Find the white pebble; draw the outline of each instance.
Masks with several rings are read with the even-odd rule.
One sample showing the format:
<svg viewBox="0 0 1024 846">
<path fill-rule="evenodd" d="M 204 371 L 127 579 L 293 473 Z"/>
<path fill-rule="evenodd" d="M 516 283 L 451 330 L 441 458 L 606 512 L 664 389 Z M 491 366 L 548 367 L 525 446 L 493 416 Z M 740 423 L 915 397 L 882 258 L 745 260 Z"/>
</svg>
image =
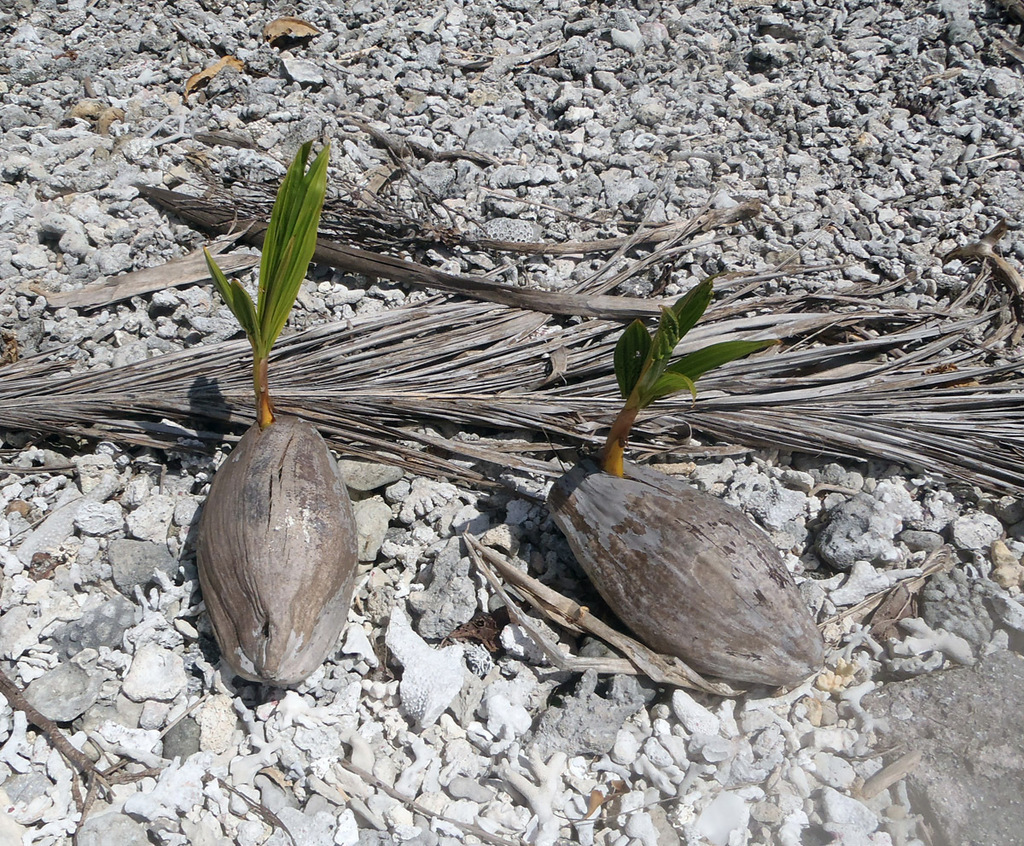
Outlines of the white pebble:
<svg viewBox="0 0 1024 846">
<path fill-rule="evenodd" d="M 187 681 L 182 656 L 155 644 L 149 643 L 142 646 L 136 651 L 130 668 L 124 679 L 121 691 L 134 702 L 144 702 L 149 699 L 170 700 L 176 697 L 185 687 Z"/>
<path fill-rule="evenodd" d="M 677 688 L 672 695 L 671 706 L 673 711 L 686 730 L 692 734 L 718 734 L 721 728 L 721 720 L 702 705 L 697 702 L 685 691 Z"/>
</svg>

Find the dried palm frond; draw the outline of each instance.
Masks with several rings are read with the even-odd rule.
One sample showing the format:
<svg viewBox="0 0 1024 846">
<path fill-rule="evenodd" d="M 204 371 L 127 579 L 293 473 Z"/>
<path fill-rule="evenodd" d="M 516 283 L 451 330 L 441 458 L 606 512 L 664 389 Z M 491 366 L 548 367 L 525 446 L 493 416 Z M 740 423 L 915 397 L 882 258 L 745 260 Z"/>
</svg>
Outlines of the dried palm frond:
<svg viewBox="0 0 1024 846">
<path fill-rule="evenodd" d="M 994 490 L 1024 492 L 1024 380 L 1012 366 L 988 364 L 989 351 L 971 339 L 993 321 L 988 297 L 979 308 L 967 309 L 968 292 L 945 313 L 881 306 L 870 288 L 862 295 L 797 303 L 790 297 L 756 298 L 714 306 L 680 346 L 679 353 L 712 340 L 777 337 L 787 342 L 779 351 L 733 363 L 706 377 L 699 400 L 670 402 L 636 424 L 633 441 L 640 453 L 670 450 L 694 429 L 732 442 L 832 455 L 896 460 Z M 282 339 L 271 360 L 280 411 L 309 418 L 337 449 L 402 465 L 415 472 L 446 475 L 479 484 L 497 476 L 469 466 L 473 461 L 549 473 L 549 465 L 529 454 L 549 450 L 541 438 L 533 446 L 508 439 L 508 433 L 535 433 L 558 445 L 596 445 L 620 405 L 610 362 L 621 324 L 604 320 L 564 324 L 525 309 L 435 297 L 417 304 L 314 329 Z M 161 446 L 218 442 L 247 423 L 251 388 L 245 373 L 246 341 L 230 341 L 173 353 L 119 368 L 61 376 L 61 360 L 36 357 L 5 368 L 0 389 L 0 418 L 7 429 L 59 432 Z M 843 339 L 819 345 L 823 333 Z M 481 439 L 487 433 L 505 433 L 502 439 Z M 564 361 L 552 380 L 553 361 Z"/>
</svg>

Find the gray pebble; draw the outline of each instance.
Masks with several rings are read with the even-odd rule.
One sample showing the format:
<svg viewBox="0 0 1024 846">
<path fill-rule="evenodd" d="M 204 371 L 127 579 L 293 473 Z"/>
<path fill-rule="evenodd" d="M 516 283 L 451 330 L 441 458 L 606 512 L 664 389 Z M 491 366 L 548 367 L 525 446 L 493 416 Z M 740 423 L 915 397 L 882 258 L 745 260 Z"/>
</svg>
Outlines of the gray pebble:
<svg viewBox="0 0 1024 846">
<path fill-rule="evenodd" d="M 357 540 L 358 560 L 364 562 L 375 562 L 390 525 L 393 510 L 379 496 L 354 502 L 353 509 L 357 531 Z"/>
<path fill-rule="evenodd" d="M 186 679 L 182 655 L 152 643 L 146 643 L 137 650 L 122 685 L 122 691 L 127 698 L 137 703 L 152 699 L 163 701 L 173 700 L 186 686 Z"/>
<path fill-rule="evenodd" d="M 477 604 L 475 585 L 469 576 L 470 562 L 468 558 L 461 556 L 461 540 L 453 537 L 437 555 L 430 571 L 430 582 L 425 590 L 411 594 L 409 598 L 410 608 L 420 616 L 416 628 L 423 638 L 437 639 L 447 637 L 454 629 L 470 620 L 476 612 Z"/>
<path fill-rule="evenodd" d="M 944 542 L 942 535 L 936 532 L 907 529 L 900 533 L 898 537 L 908 548 L 912 552 L 924 551 L 931 552 L 941 547 Z"/>
<path fill-rule="evenodd" d="M 172 578 L 178 573 L 178 563 L 163 544 L 132 540 L 119 539 L 111 541 L 108 547 L 108 556 L 111 566 L 114 585 L 124 595 L 132 599 L 136 585 L 145 586 L 153 580 L 155 571 Z"/>
<path fill-rule="evenodd" d="M 45 716 L 57 722 L 70 722 L 79 716 L 93 705 L 98 699 L 103 678 L 96 670 L 92 673 L 72 662 L 65 662 L 48 671 L 28 685 L 25 691 L 25 696 L 31 704 Z"/>
<path fill-rule="evenodd" d="M 304 85 L 324 85 L 325 79 L 319 65 L 313 62 L 299 59 L 287 58 L 282 60 L 282 65 L 286 75 L 291 81 Z"/>
<path fill-rule="evenodd" d="M 82 534 L 93 536 L 102 536 L 121 531 L 124 526 L 124 518 L 121 506 L 116 502 L 85 502 L 79 509 L 74 521 L 75 525 Z"/>
<path fill-rule="evenodd" d="M 87 648 L 98 649 L 102 647 L 117 649 L 121 647 L 124 632 L 134 623 L 135 613 L 135 606 L 119 596 L 108 597 L 101 595 L 92 596 L 80 618 L 68 623 L 52 635 L 57 644 L 58 653 L 66 657 L 72 657 Z"/>
<path fill-rule="evenodd" d="M 346 486 L 354 494 L 367 493 L 388 486 L 403 478 L 404 470 L 398 467 L 381 463 L 346 459 L 338 460 L 338 465 Z"/>
<path fill-rule="evenodd" d="M 894 563 L 900 556 L 893 544 L 893 539 L 902 526 L 898 515 L 887 511 L 885 507 L 868 494 L 859 494 L 829 513 L 829 521 L 818 537 L 817 548 L 820 555 L 828 564 L 840 570 L 849 570 L 856 560 L 865 560 L 875 564 Z"/>
<path fill-rule="evenodd" d="M 1004 530 L 999 520 L 993 516 L 983 512 L 973 511 L 962 515 L 952 522 L 950 530 L 952 543 L 960 549 L 968 551 L 988 551 L 993 541 L 1001 537 Z"/>
<path fill-rule="evenodd" d="M 145 827 L 128 816 L 120 813 L 107 813 L 88 817 L 75 837 L 77 846 L 128 846 L 151 846 L 152 842 Z"/>
<path fill-rule="evenodd" d="M 196 720 L 192 716 L 187 716 L 165 732 L 163 743 L 163 749 L 164 757 L 172 760 L 176 758 L 183 760 L 200 750 L 200 738 L 201 730 Z"/>
<path fill-rule="evenodd" d="M 453 776 L 446 789 L 449 795 L 456 799 L 463 799 L 472 801 L 482 805 L 493 799 L 493 791 L 481 784 L 478 780 L 462 776 Z"/>
</svg>

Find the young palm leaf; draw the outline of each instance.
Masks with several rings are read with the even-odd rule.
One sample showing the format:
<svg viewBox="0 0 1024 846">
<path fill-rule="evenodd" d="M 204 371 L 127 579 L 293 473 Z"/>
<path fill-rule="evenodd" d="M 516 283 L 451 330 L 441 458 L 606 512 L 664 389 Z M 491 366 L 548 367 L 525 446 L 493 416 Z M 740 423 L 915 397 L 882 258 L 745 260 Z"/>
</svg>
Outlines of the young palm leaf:
<svg viewBox="0 0 1024 846">
<path fill-rule="evenodd" d="M 257 420 L 262 430 L 274 422 L 274 417 L 267 376 L 269 354 L 287 320 L 315 250 L 319 223 L 325 195 L 329 145 L 322 150 L 307 171 L 306 167 L 312 143 L 303 144 L 288 170 L 277 195 L 263 244 L 256 304 L 236 280 L 228 280 L 207 250 L 206 260 L 216 287 L 245 332 L 253 349 L 253 376 L 257 405 Z"/>
<path fill-rule="evenodd" d="M 657 399 L 687 390 L 696 399 L 696 381 L 707 371 L 778 343 L 774 340 L 725 342 L 710 345 L 687 355 L 670 364 L 672 353 L 680 341 L 694 326 L 710 304 L 713 291 L 712 278 L 707 278 L 669 308 L 663 308 L 658 327 L 653 337 L 640 320 L 634 321 L 620 337 L 614 352 L 614 368 L 620 391 L 625 403 L 610 431 L 601 455 L 601 465 L 606 472 L 619 477 L 623 476 L 623 455 L 630 430 L 639 412 Z"/>
</svg>

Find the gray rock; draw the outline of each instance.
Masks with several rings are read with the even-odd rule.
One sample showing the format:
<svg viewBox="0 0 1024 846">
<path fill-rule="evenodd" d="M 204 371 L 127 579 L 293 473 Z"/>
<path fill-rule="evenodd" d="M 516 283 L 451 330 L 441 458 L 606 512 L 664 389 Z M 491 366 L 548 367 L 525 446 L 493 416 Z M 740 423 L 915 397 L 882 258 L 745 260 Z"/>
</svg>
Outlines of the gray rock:
<svg viewBox="0 0 1024 846">
<path fill-rule="evenodd" d="M 937 574 L 927 581 L 921 592 L 921 616 L 932 629 L 942 628 L 963 638 L 971 644 L 976 653 L 990 640 L 995 627 L 987 606 L 988 600 L 995 587 L 992 583 L 971 580 L 962 569 L 954 569 L 947 573 Z"/>
<path fill-rule="evenodd" d="M 149 838 L 146 828 L 125 814 L 117 813 L 108 813 L 88 817 L 75 837 L 77 846 L 128 846 L 151 846 L 152 842 Z"/>
<path fill-rule="evenodd" d="M 423 185 L 427 188 L 436 196 L 443 199 L 451 197 L 453 187 L 456 181 L 456 172 L 453 167 L 442 162 L 429 162 L 417 173 Z"/>
<path fill-rule="evenodd" d="M 951 525 L 951 541 L 960 549 L 968 551 L 985 551 L 989 549 L 993 541 L 1002 536 L 1004 527 L 996 517 L 983 512 L 973 511 L 965 514 L 954 520 Z"/>
<path fill-rule="evenodd" d="M 112 502 L 89 502 L 83 503 L 74 519 L 74 524 L 84 535 L 102 536 L 121 531 L 124 525 L 123 511 L 119 503 Z"/>
<path fill-rule="evenodd" d="M 111 541 L 108 547 L 108 557 L 111 564 L 113 583 L 124 596 L 133 597 L 136 585 L 145 586 L 151 582 L 155 572 L 160 572 L 173 579 L 178 569 L 178 563 L 163 544 L 133 540 L 120 539 Z"/>
<path fill-rule="evenodd" d="M 985 73 L 985 91 L 994 97 L 1007 98 L 1018 96 L 1024 87 L 1019 73 L 1008 68 L 993 68 Z"/>
<path fill-rule="evenodd" d="M 990 602 L 993 612 L 1000 623 L 1006 627 L 1017 632 L 1024 632 L 1024 605 L 1004 594 L 997 593 L 992 595 Z"/>
<path fill-rule="evenodd" d="M 584 38 L 578 35 L 574 35 L 566 40 L 559 51 L 559 65 L 576 78 L 581 78 L 595 69 L 597 62 L 597 53 L 593 46 Z"/>
<path fill-rule="evenodd" d="M 375 561 L 389 527 L 392 514 L 391 508 L 381 497 L 374 497 L 353 503 L 353 510 L 357 531 L 357 540 L 358 560 L 362 562 L 371 562 Z"/>
<path fill-rule="evenodd" d="M 178 758 L 182 760 L 199 751 L 201 730 L 199 725 L 193 717 L 186 716 L 166 732 L 163 741 L 163 753 L 164 757 L 171 760 Z"/>
<path fill-rule="evenodd" d="M 499 155 L 513 148 L 508 138 L 500 131 L 487 127 L 483 127 L 473 130 L 468 137 L 466 143 L 467 150 L 495 155 Z"/>
<path fill-rule="evenodd" d="M 29 702 L 43 715 L 57 722 L 70 722 L 86 711 L 98 700 L 103 679 L 101 674 L 97 672 L 92 673 L 72 662 L 63 662 L 30 683 L 25 690 L 25 695 Z"/>
<path fill-rule="evenodd" d="M 168 531 L 172 521 L 175 507 L 175 500 L 168 496 L 155 494 L 146 498 L 140 506 L 129 514 L 127 518 L 127 523 L 130 536 L 137 539 L 162 543 L 167 539 Z"/>
<path fill-rule="evenodd" d="M 381 463 L 346 459 L 338 460 L 338 465 L 346 486 L 350 492 L 358 494 L 365 494 L 393 484 L 403 478 L 404 471 L 398 467 Z"/>
<path fill-rule="evenodd" d="M 611 689 L 607 697 L 596 694 L 598 678 L 594 671 L 588 670 L 582 676 L 573 695 L 567 698 L 561 707 L 550 707 L 542 713 L 531 744 L 544 759 L 557 750 L 570 755 L 603 755 L 613 748 L 619 730 L 627 719 L 644 705 L 644 697 L 635 679 L 625 676 L 614 676 L 611 685 Z"/>
<path fill-rule="evenodd" d="M 436 639 L 447 637 L 454 629 L 470 620 L 476 612 L 477 602 L 474 582 L 469 578 L 470 560 L 461 556 L 459 538 L 453 538 L 438 553 L 431 568 L 430 585 L 423 591 L 414 593 L 409 596 L 410 607 L 419 617 L 417 629 L 422 637 Z"/>
<path fill-rule="evenodd" d="M 942 535 L 936 532 L 917 530 L 911 529 L 907 529 L 900 533 L 899 538 L 908 548 L 911 552 L 924 551 L 931 552 L 941 547 L 944 542 Z"/>
<path fill-rule="evenodd" d="M 900 560 L 900 554 L 892 541 L 902 528 L 901 514 L 871 496 L 862 492 L 829 512 L 829 521 L 817 538 L 817 549 L 824 561 L 836 569 L 848 571 L 856 560 L 866 560 L 873 564 L 891 564 Z"/>
<path fill-rule="evenodd" d="M 282 64 L 285 74 L 291 81 L 304 85 L 323 85 L 325 81 L 322 71 L 318 65 L 309 61 L 291 58 L 284 58 Z"/>
<path fill-rule="evenodd" d="M 497 240 L 520 242 L 535 242 L 540 240 L 540 229 L 538 225 L 531 221 L 505 217 L 499 217 L 487 220 L 481 228 L 484 237 Z"/>
<path fill-rule="evenodd" d="M 611 29 L 610 34 L 611 41 L 614 46 L 619 47 L 634 55 L 638 53 L 642 50 L 644 42 L 644 37 L 635 23 L 630 21 L 630 27 L 626 29 Z"/>
<path fill-rule="evenodd" d="M 117 650 L 121 647 L 124 632 L 134 624 L 135 606 L 119 596 L 106 597 L 97 595 L 92 597 L 83 614 L 78 620 L 71 621 L 53 635 L 57 643 L 58 652 L 65 657 L 72 657 L 87 648 L 98 649 L 102 646 Z"/>
<path fill-rule="evenodd" d="M 465 776 L 454 776 L 447 786 L 447 791 L 452 798 L 469 800 L 482 805 L 490 801 L 494 796 L 493 791 L 483 785 L 476 779 L 469 778 Z"/>
<path fill-rule="evenodd" d="M 861 802 L 830 787 L 825 787 L 822 792 L 823 805 L 826 821 L 826 829 L 838 836 L 841 834 L 846 835 L 841 839 L 846 839 L 851 831 L 864 836 L 869 835 L 877 829 L 880 821 L 877 814 Z"/>
<path fill-rule="evenodd" d="M 3 782 L 2 787 L 9 800 L 13 803 L 27 804 L 39 796 L 45 795 L 53 789 L 53 783 L 41 772 L 33 770 L 27 772 L 13 775 Z"/>
<path fill-rule="evenodd" d="M 738 468 L 732 480 L 729 494 L 724 498 L 727 502 L 747 510 L 766 528 L 773 531 L 779 531 L 795 521 L 802 521 L 807 509 L 807 496 L 799 491 L 787 489 L 776 480 L 757 472 L 755 468 L 744 466 Z"/>
<path fill-rule="evenodd" d="M 923 815 L 931 830 L 942 835 L 936 844 L 1021 844 L 1020 808 L 1024 787 L 1024 758 L 1019 741 L 1024 732 L 1024 710 L 1018 704 L 1024 701 L 1024 657 L 1004 650 L 986 658 L 976 666 L 920 676 L 910 680 L 888 684 L 863 700 L 869 713 L 886 721 L 889 732 L 880 739 L 880 747 L 892 743 L 922 752 L 923 760 L 906 778 L 912 811 Z"/>
</svg>

